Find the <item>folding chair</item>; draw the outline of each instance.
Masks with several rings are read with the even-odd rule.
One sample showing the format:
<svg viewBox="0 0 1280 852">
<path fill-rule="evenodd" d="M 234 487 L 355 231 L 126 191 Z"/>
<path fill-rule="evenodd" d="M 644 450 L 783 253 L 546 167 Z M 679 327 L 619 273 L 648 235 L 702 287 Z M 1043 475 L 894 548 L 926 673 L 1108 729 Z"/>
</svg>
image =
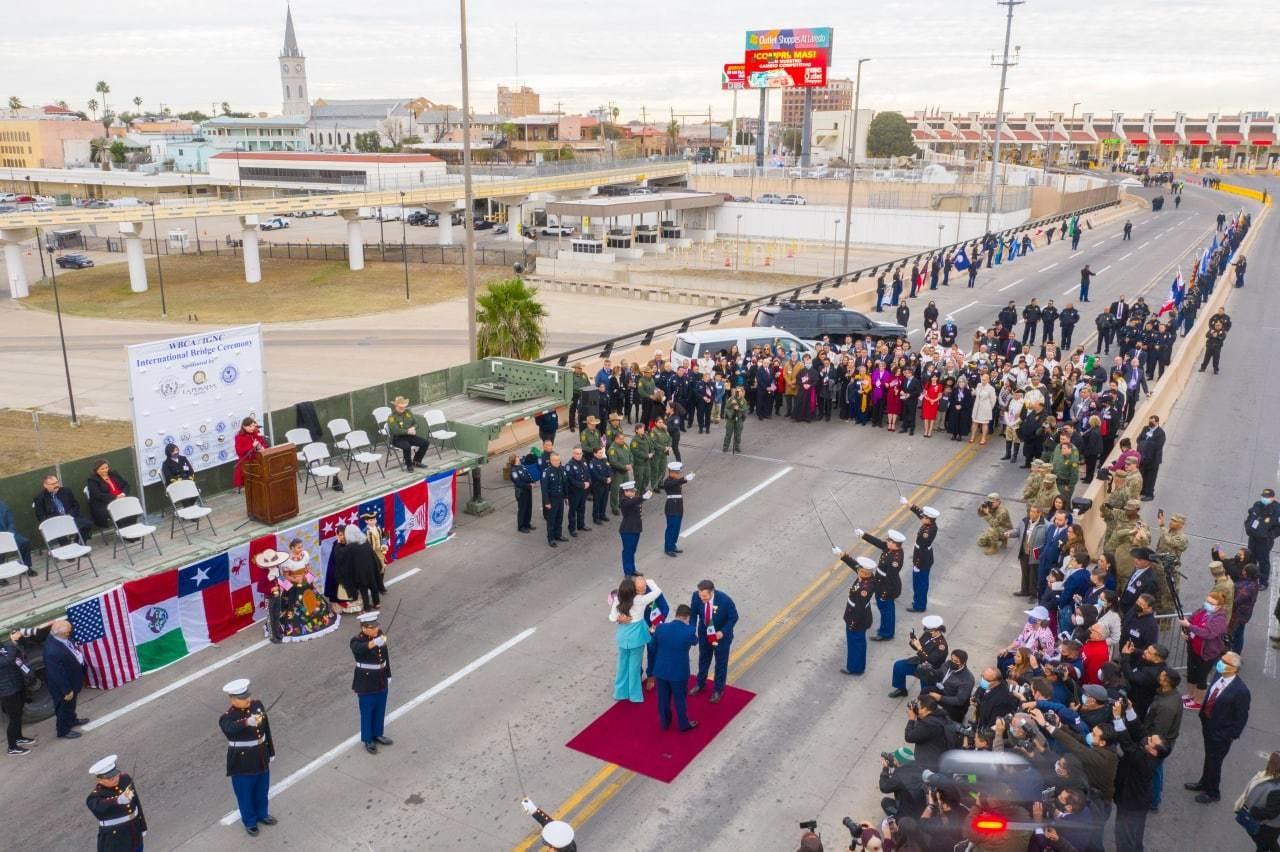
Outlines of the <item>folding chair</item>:
<svg viewBox="0 0 1280 852">
<path fill-rule="evenodd" d="M 438 409 L 432 409 L 424 412 L 424 418 L 428 428 L 428 436 L 435 441 L 438 457 L 442 459 L 441 443 L 455 438 L 458 433 L 447 429 L 448 421 L 443 412 Z M 442 427 L 437 429 L 433 427 Z"/>
<path fill-rule="evenodd" d="M 36 597 L 33 585 L 26 576 L 30 567 L 23 563 L 15 535 L 9 532 L 0 532 L 0 579 L 7 580 L 17 577 L 18 581 L 16 593 L 21 594 L 23 581 L 27 579 L 27 586 L 33 597 Z M 12 556 L 12 561 L 7 557 Z"/>
<path fill-rule="evenodd" d="M 172 507 L 171 534 L 171 541 L 175 534 L 175 529 L 180 522 L 187 541 L 190 545 L 191 539 L 185 527 L 192 522 L 198 531 L 201 519 L 206 519 L 214 536 L 218 535 L 210 517 L 213 510 L 203 504 L 199 490 L 194 481 L 188 480 L 178 480 L 165 488 Z"/>
<path fill-rule="evenodd" d="M 117 554 L 118 549 L 123 549 L 130 564 L 134 565 L 129 548 L 132 543 L 138 543 L 140 551 L 145 549 L 145 539 L 150 535 L 158 553 L 162 552 L 155 537 L 156 527 L 145 523 L 144 511 L 137 497 L 121 497 L 108 504 L 108 510 L 116 536 L 113 546 L 113 559 Z"/>
<path fill-rule="evenodd" d="M 384 450 L 397 466 L 403 469 L 402 459 L 394 454 L 398 451 L 392 445 L 387 423 L 392 410 L 389 406 L 381 406 L 374 409 L 371 414 L 375 422 L 376 428 L 375 434 L 377 439 L 374 443 L 375 450 L 380 442 Z"/>
<path fill-rule="evenodd" d="M 54 564 L 58 571 L 60 580 L 65 589 L 66 584 L 62 569 L 64 563 L 74 563 L 76 572 L 80 571 L 80 561 L 86 558 L 94 575 L 98 576 L 91 555 L 91 548 L 83 542 L 74 518 L 66 515 L 49 517 L 38 526 L 46 545 L 46 565 L 45 580 L 48 581 L 51 560 L 55 560 Z M 68 543 L 67 539 L 75 539 Z"/>
<path fill-rule="evenodd" d="M 320 442 L 313 442 L 303 447 L 303 454 L 306 464 L 305 471 L 307 479 L 304 489 L 304 495 L 309 490 L 309 486 L 314 482 L 317 487 L 317 495 L 322 491 L 322 479 L 331 479 L 342 472 L 340 468 L 328 463 L 331 458 L 327 446 Z"/>
<path fill-rule="evenodd" d="M 346 441 L 349 448 L 347 469 L 348 479 L 353 465 L 357 466 L 357 471 L 361 473 L 362 481 L 367 483 L 366 474 L 372 465 L 376 465 L 382 477 L 386 478 L 382 454 L 371 451 L 372 445 L 368 436 L 364 430 L 354 430 L 346 434 Z"/>
<path fill-rule="evenodd" d="M 350 425 L 346 419 L 338 418 L 328 422 L 327 428 L 332 438 L 335 451 L 341 453 L 349 453 L 349 448 L 345 440 L 346 435 L 352 431 Z"/>
<path fill-rule="evenodd" d="M 95 525 L 104 544 L 108 541 L 108 532 L 110 531 L 108 528 L 96 527 L 96 522 Z M 82 490 L 87 506 L 91 505 L 90 493 L 87 485 L 82 488 Z M 91 541 L 92 532 L 90 532 L 89 538 Z"/>
<path fill-rule="evenodd" d="M 297 453 L 297 467 L 299 479 L 301 477 L 305 462 L 301 448 L 312 442 L 313 439 L 309 430 L 305 428 L 295 428 L 287 431 L 285 437 L 286 442 L 294 444 L 300 450 Z"/>
</svg>

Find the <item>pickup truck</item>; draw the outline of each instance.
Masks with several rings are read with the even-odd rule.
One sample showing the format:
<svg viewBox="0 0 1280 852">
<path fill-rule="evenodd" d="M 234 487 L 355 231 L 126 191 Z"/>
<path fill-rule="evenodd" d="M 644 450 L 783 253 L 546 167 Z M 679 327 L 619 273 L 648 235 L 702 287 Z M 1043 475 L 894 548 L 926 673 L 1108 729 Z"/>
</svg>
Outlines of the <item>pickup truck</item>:
<svg viewBox="0 0 1280 852">
<path fill-rule="evenodd" d="M 288 228 L 290 225 L 288 221 L 281 217 L 273 217 L 262 221 L 259 225 L 260 231 L 270 231 Z"/>
</svg>

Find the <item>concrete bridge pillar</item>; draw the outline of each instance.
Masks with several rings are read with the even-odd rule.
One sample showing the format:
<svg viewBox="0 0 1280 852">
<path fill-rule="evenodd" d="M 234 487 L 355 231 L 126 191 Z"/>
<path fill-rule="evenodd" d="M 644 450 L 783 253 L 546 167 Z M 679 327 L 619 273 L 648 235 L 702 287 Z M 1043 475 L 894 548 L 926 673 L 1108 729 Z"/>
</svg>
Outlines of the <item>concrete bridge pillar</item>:
<svg viewBox="0 0 1280 852">
<path fill-rule="evenodd" d="M 255 284 L 261 281 L 261 273 L 259 249 L 259 219 L 257 215 L 247 215 L 239 217 L 242 230 L 242 254 L 244 263 L 246 283 Z"/>
<path fill-rule="evenodd" d="M 358 209 L 341 210 L 340 214 L 346 222 L 348 249 L 349 267 L 351 271 L 361 271 L 364 267 L 364 247 L 362 227 Z"/>
<path fill-rule="evenodd" d="M 142 243 L 142 237 L 143 231 L 141 222 L 123 222 L 119 224 L 119 229 L 124 239 L 127 263 L 130 281 L 131 291 L 135 293 L 143 293 L 149 289 L 145 263 L 145 255 Z"/>
<path fill-rule="evenodd" d="M 0 233 L 0 243 L 3 247 L 4 262 L 6 269 L 9 292 L 13 299 L 26 298 L 29 294 L 29 282 L 23 259 L 22 243 L 37 236 L 34 229 L 2 229 Z M 36 251 L 41 250 L 37 242 Z"/>
</svg>

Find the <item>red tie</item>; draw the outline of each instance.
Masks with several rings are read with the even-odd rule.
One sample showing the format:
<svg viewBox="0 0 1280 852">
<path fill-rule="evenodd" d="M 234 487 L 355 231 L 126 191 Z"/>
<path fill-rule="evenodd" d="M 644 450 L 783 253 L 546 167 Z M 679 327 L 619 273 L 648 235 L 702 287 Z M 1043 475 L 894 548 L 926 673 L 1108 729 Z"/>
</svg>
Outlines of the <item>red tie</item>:
<svg viewBox="0 0 1280 852">
<path fill-rule="evenodd" d="M 704 621 L 707 628 L 712 627 L 712 611 L 711 602 L 709 598 L 704 604 Z"/>
<path fill-rule="evenodd" d="M 1212 718 L 1213 708 L 1222 690 L 1215 683 L 1215 687 L 1211 690 L 1208 698 L 1204 705 L 1204 713 L 1206 718 Z"/>
</svg>

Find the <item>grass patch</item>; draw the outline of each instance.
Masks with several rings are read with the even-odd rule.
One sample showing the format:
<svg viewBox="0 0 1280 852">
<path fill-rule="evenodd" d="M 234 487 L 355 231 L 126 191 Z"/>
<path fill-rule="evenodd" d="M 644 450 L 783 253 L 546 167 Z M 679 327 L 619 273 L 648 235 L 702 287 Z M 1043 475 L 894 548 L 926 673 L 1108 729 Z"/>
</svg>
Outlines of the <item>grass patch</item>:
<svg viewBox="0 0 1280 852">
<path fill-rule="evenodd" d="M 0 476 L 6 476 L 98 454 L 130 445 L 133 439 L 131 423 L 124 421 L 81 417 L 79 428 L 72 428 L 69 417 L 40 412 L 37 420 L 29 410 L 0 409 Z"/>
<path fill-rule="evenodd" d="M 243 262 L 239 257 L 189 256 L 162 257 L 168 318 L 181 319 L 191 315 L 206 323 L 241 323 L 354 316 L 405 309 L 404 268 L 400 263 L 367 262 L 364 270 L 352 273 L 345 261 L 314 261 L 261 258 L 262 282 L 250 285 L 244 281 Z M 149 291 L 137 295 L 131 291 L 126 263 L 111 263 L 89 269 L 58 272 L 58 287 L 62 310 L 70 314 L 107 319 L 155 320 L 161 318 L 161 295 L 154 257 L 147 260 Z M 465 294 L 464 267 L 409 263 L 410 307 L 445 301 Z M 25 306 L 52 311 L 55 305 L 51 285 L 33 282 Z M 509 274 L 505 267 L 477 267 L 479 286 Z"/>
</svg>

